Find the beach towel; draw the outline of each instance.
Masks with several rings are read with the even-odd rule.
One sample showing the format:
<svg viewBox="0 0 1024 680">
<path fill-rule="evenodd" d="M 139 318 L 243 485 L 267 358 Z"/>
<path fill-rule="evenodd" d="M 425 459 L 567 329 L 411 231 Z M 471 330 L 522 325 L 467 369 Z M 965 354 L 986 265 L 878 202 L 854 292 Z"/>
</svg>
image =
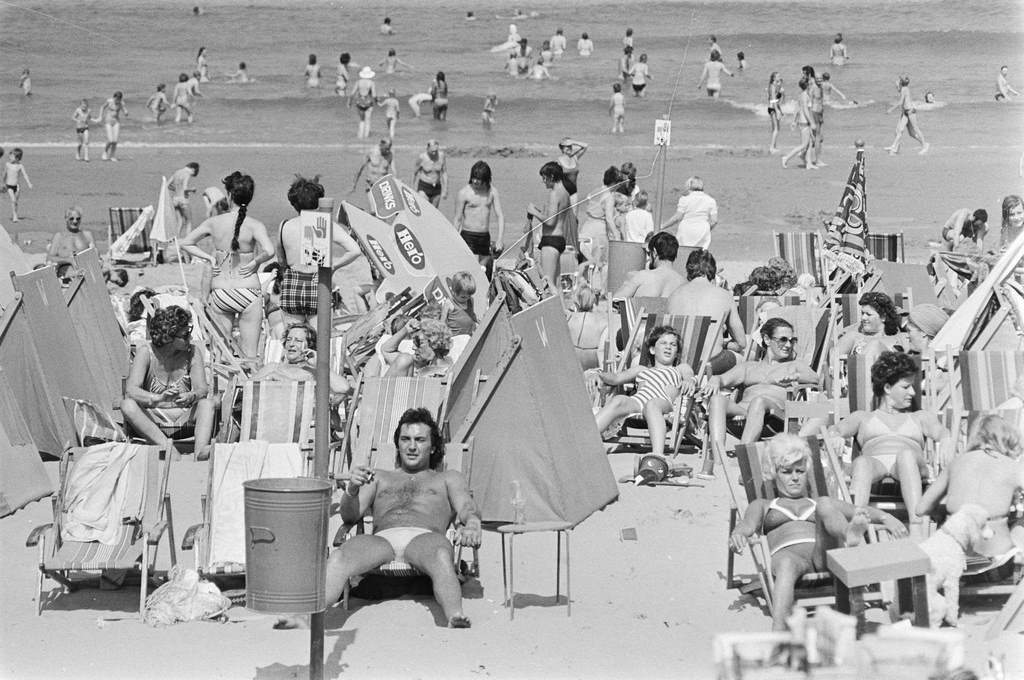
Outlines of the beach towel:
<svg viewBox="0 0 1024 680">
<path fill-rule="evenodd" d="M 235 444 L 218 444 L 214 452 L 213 467 L 211 474 L 211 514 L 209 567 L 231 564 L 245 564 L 244 481 L 265 478 L 293 478 L 303 475 L 304 456 L 298 443 L 271 444 L 259 440 Z"/>
<path fill-rule="evenodd" d="M 120 443 L 107 443 L 88 448 L 78 455 L 67 480 L 62 511 L 61 538 L 67 541 L 92 542 L 111 545 L 117 541 L 122 524 L 140 519 L 145 504 L 147 467 L 147 455 L 139 455 L 143 448 L 139 445 Z"/>
</svg>

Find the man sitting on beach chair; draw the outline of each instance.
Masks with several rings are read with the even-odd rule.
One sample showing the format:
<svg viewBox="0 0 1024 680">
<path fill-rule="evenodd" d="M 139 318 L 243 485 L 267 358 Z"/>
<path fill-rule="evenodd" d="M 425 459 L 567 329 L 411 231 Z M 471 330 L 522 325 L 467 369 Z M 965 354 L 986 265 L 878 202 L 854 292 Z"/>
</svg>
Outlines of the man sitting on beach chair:
<svg viewBox="0 0 1024 680">
<path fill-rule="evenodd" d="M 788 321 L 780 318 L 773 318 L 766 321 L 760 330 L 767 352 L 763 360 L 743 362 L 719 376 L 712 377 L 705 390 L 709 395 L 723 388 L 742 387 L 743 393 L 739 402 L 729 402 L 727 416 L 744 416 L 746 420 L 741 439 L 745 443 L 759 441 L 767 416 L 772 415 L 781 416 L 784 411 L 788 388 L 801 383 L 812 383 L 818 380 L 816 372 L 805 362 L 794 359 L 797 341 L 793 328 Z"/>
<path fill-rule="evenodd" d="M 330 605 L 338 601 L 348 580 L 389 562 L 397 560 L 406 562 L 431 578 L 435 597 L 442 608 L 449 627 L 466 629 L 471 623 L 462 610 L 461 588 L 454 569 L 453 546 L 445 536 L 446 528 L 455 521 L 458 526 L 456 544 L 479 547 L 481 536 L 481 516 L 470 494 L 466 478 L 459 471 L 438 471 L 444 455 L 444 446 L 436 421 L 426 409 L 409 409 L 402 415 L 393 437 L 397 450 L 396 470 L 376 472 L 364 466 L 354 466 L 340 504 L 340 515 L 345 523 L 357 523 L 369 512 L 373 519 L 374 535 L 354 535 L 330 556 L 327 567 L 326 597 Z M 285 617 L 274 627 L 283 628 L 301 627 L 303 621 Z"/>
<path fill-rule="evenodd" d="M 675 236 L 669 233 L 661 232 L 653 236 L 648 243 L 647 250 L 650 265 L 648 269 L 630 272 L 625 280 L 613 294 L 613 299 L 632 297 L 666 297 L 685 283 L 684 277 L 675 270 L 674 265 L 678 251 L 678 242 Z"/>
</svg>

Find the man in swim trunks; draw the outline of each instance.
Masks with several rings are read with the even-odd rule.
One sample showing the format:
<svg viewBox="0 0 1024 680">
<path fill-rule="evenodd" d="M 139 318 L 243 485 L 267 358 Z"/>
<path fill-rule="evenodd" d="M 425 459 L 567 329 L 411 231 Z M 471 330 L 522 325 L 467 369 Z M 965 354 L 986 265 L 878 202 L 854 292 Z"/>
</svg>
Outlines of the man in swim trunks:
<svg viewBox="0 0 1024 680">
<path fill-rule="evenodd" d="M 331 554 L 327 566 L 326 596 L 329 605 L 339 600 L 347 580 L 392 561 L 405 562 L 431 577 L 434 593 L 450 628 L 469 628 L 470 620 L 463 614 L 461 589 L 453 564 L 453 547 L 445 535 L 448 525 L 457 525 L 456 544 L 477 548 L 481 539 L 481 516 L 470 494 L 466 478 L 458 470 L 438 471 L 444 456 L 444 444 L 437 425 L 427 409 L 413 407 L 402 415 L 394 435 L 397 452 L 394 470 L 375 470 L 363 465 L 354 465 L 340 503 L 340 516 L 347 523 L 359 523 L 368 513 L 373 519 L 374 535 L 353 535 Z M 291 618 L 279 620 L 277 628 L 300 627 L 302 621 Z"/>
<path fill-rule="evenodd" d="M 438 207 L 441 200 L 447 198 L 448 176 L 446 166 L 446 157 L 439 147 L 439 142 L 435 139 L 430 139 L 426 145 L 426 151 L 418 156 L 414 170 L 413 182 L 418 192 L 428 199 L 433 206 Z"/>
<path fill-rule="evenodd" d="M 648 260 L 650 264 L 648 269 L 630 272 L 623 283 L 613 295 L 613 299 L 620 299 L 630 297 L 666 297 L 686 282 L 683 276 L 675 269 L 674 264 L 678 250 L 678 242 L 673 234 L 661 232 L 651 238 L 647 247 Z"/>
<path fill-rule="evenodd" d="M 189 199 L 196 189 L 190 187 L 190 179 L 198 176 L 199 164 L 195 162 L 189 162 L 182 168 L 174 172 L 168 184 L 168 189 L 172 195 L 172 201 L 178 224 L 178 233 L 188 233 L 192 228 L 192 217 Z"/>
<path fill-rule="evenodd" d="M 283 271 L 280 287 L 280 306 L 286 324 L 302 324 L 317 315 L 317 266 L 313 264 L 303 264 L 301 259 L 303 250 L 303 230 L 300 215 L 293 218 L 283 221 L 280 226 L 279 245 L 280 261 Z M 319 201 L 326 193 L 317 178 L 309 179 L 299 176 L 293 182 L 288 191 L 288 200 L 297 213 L 317 209 Z M 358 245 L 342 226 L 335 223 L 333 230 L 332 269 L 336 270 L 358 259 L 361 254 Z M 341 246 L 342 254 L 337 253 L 337 246 Z"/>
<path fill-rule="evenodd" d="M 389 174 L 397 175 L 397 171 L 392 150 L 392 141 L 387 138 L 382 138 L 377 146 L 371 148 L 359 169 L 353 183 L 353 192 L 358 185 L 360 176 L 366 173 L 366 191 L 368 192 L 374 183 L 383 177 Z"/>
<path fill-rule="evenodd" d="M 562 166 L 557 162 L 551 161 L 544 164 L 540 171 L 540 176 L 549 192 L 546 210 L 542 210 L 532 203 L 527 207 L 528 230 L 533 231 L 532 219 L 539 219 L 542 230 L 539 244 L 541 267 L 553 290 L 558 290 L 558 282 L 560 274 L 560 257 L 567 247 L 566 228 L 570 213 L 569 195 L 562 181 L 563 177 Z M 531 235 L 524 244 L 524 251 L 530 248 L 533 240 Z"/>
<path fill-rule="evenodd" d="M 797 339 L 789 322 L 780 318 L 767 319 L 761 329 L 763 341 L 768 351 L 762 360 L 743 362 L 719 376 L 713 376 L 705 389 L 706 394 L 713 394 L 724 388 L 744 388 L 740 402 L 729 402 L 726 413 L 727 417 L 742 416 L 746 419 L 741 439 L 745 444 L 760 440 L 766 419 L 770 415 L 781 416 L 784 411 L 788 388 L 799 383 L 816 383 L 819 375 L 807 364 L 794 358 Z"/>
<path fill-rule="evenodd" d="M 484 161 L 478 161 L 471 167 L 469 184 L 458 192 L 456 200 L 456 209 L 453 224 L 485 270 L 489 279 L 492 272 L 493 256 L 502 253 L 504 236 L 504 219 L 498 191 L 492 184 L 492 176 L 490 166 Z M 496 240 L 492 243 L 490 233 L 490 225 L 492 214 L 497 222 Z"/>
</svg>

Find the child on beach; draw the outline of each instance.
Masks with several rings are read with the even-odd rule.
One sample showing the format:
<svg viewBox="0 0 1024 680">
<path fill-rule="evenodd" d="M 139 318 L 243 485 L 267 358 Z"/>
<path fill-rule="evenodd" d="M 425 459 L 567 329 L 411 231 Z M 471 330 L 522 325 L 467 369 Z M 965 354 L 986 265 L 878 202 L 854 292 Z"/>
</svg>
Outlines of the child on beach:
<svg viewBox="0 0 1024 680">
<path fill-rule="evenodd" d="M 771 132 L 771 138 L 769 152 L 771 155 L 777 153 L 777 138 L 779 133 L 782 114 L 782 106 L 785 96 L 783 85 L 783 80 L 777 71 L 773 71 L 770 76 L 767 91 L 767 112 L 770 118 Z"/>
<path fill-rule="evenodd" d="M 848 99 L 831 81 L 830 73 L 824 72 L 821 76 L 821 81 L 820 85 L 822 92 L 823 103 L 826 105 L 832 105 L 833 103 L 831 96 L 834 94 L 841 98 L 845 102 L 858 103 L 854 100 Z"/>
<path fill-rule="evenodd" d="M 24 96 L 31 96 L 31 80 L 29 68 L 24 68 L 20 76 L 19 85 L 23 92 Z"/>
<path fill-rule="evenodd" d="M 400 102 L 397 97 L 395 88 L 389 88 L 387 92 L 387 96 L 378 104 L 385 109 L 385 119 L 389 137 L 393 140 L 395 136 L 397 121 L 399 116 Z"/>
<path fill-rule="evenodd" d="M 682 393 L 692 394 L 696 383 L 692 369 L 687 363 L 681 363 L 682 341 L 679 332 L 670 326 L 658 326 L 652 330 L 644 343 L 640 364 L 619 373 L 600 371 L 595 372 L 595 378 L 601 383 L 612 386 L 619 386 L 634 382 L 638 388 L 632 396 L 621 394 L 611 397 L 595 416 L 598 429 L 602 433 L 616 421 L 632 414 L 643 413 L 649 429 L 653 455 L 664 456 L 666 433 L 665 414 L 670 412 L 677 397 Z"/>
<path fill-rule="evenodd" d="M 305 70 L 306 86 L 308 88 L 320 88 L 320 68 L 317 62 L 317 56 L 310 53 L 307 66 Z"/>
<path fill-rule="evenodd" d="M 622 93 L 622 88 L 620 83 L 613 83 L 613 94 L 610 101 L 609 112 L 613 120 L 612 133 L 624 133 L 624 118 L 625 114 L 624 101 L 624 97 Z"/>
<path fill-rule="evenodd" d="M 485 99 L 482 115 L 483 126 L 488 130 L 492 127 L 494 120 L 494 113 L 498 102 L 498 98 L 496 94 L 493 90 L 490 90 Z"/>
<path fill-rule="evenodd" d="M 82 99 L 80 104 L 73 114 L 73 119 L 78 140 L 76 152 L 76 160 L 88 162 L 89 127 L 90 119 L 90 111 L 87 99 Z"/>
<path fill-rule="evenodd" d="M 647 62 L 648 58 L 646 53 L 642 53 L 639 58 L 639 61 L 632 66 L 630 73 L 632 80 L 632 88 L 636 97 L 645 97 L 644 92 L 648 80 L 652 80 Z"/>
<path fill-rule="evenodd" d="M 11 200 L 12 212 L 12 222 L 19 222 L 19 217 L 17 211 L 20 188 L 19 180 L 23 177 L 27 186 L 33 188 L 28 176 L 21 162 L 23 155 L 23 150 L 20 148 L 13 148 L 10 154 L 11 160 L 5 164 L 4 175 L 4 188 Z"/>
<path fill-rule="evenodd" d="M 589 37 L 587 32 L 583 32 L 580 39 L 577 44 L 577 49 L 579 56 L 587 57 L 591 56 L 594 50 L 594 42 Z"/>
<path fill-rule="evenodd" d="M 252 80 L 249 76 L 247 70 L 246 62 L 240 62 L 235 73 L 227 74 L 227 82 L 230 83 L 247 84 L 252 82 Z"/>
<path fill-rule="evenodd" d="M 169 107 L 169 103 L 165 91 L 165 84 L 161 83 L 156 86 L 156 92 L 146 101 L 146 108 L 152 112 L 155 121 L 159 124 L 163 115 Z"/>
<path fill-rule="evenodd" d="M 786 621 L 792 612 L 796 582 L 805 574 L 826 569 L 825 553 L 828 549 L 845 546 L 850 547 L 861 544 L 869 522 L 880 522 L 897 537 L 905 537 L 908 531 L 899 520 L 885 512 L 868 506 L 860 507 L 826 496 L 810 498 L 807 480 L 807 474 L 812 453 L 805 439 L 785 433 L 770 439 L 762 462 L 765 478 L 773 481 L 778 496 L 773 500 L 759 499 L 751 502 L 730 537 L 730 548 L 740 554 L 752 536 L 759 534 L 767 537 L 775 583 L 772 611 L 773 630 L 783 631 L 788 629 Z"/>
</svg>

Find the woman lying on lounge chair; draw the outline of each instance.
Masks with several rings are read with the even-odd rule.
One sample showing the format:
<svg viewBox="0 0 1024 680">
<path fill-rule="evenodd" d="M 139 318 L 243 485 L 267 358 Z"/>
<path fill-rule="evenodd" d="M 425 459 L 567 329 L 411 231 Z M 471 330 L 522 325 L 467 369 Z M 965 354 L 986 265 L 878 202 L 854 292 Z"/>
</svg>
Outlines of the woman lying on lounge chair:
<svg viewBox="0 0 1024 680">
<path fill-rule="evenodd" d="M 773 630 L 788 630 L 786 621 L 792 612 L 796 584 L 804 574 L 826 570 L 825 553 L 831 548 L 861 544 L 869 522 L 880 522 L 897 537 L 906 536 L 907 531 L 900 521 L 887 513 L 870 507 L 856 508 L 851 504 L 829 497 L 809 498 L 807 473 L 810 463 L 811 449 L 803 438 L 783 433 L 769 440 L 762 466 L 766 478 L 774 481 L 777 497 L 771 500 L 761 499 L 752 501 L 730 537 L 730 546 L 734 552 L 741 553 L 751 537 L 757 533 L 767 538 L 775 584 L 773 596 Z"/>
<path fill-rule="evenodd" d="M 178 306 L 157 309 L 148 319 L 149 343 L 139 347 L 132 363 L 121 408 L 129 428 L 154 444 L 172 444 L 173 439 L 194 435 L 197 460 L 208 456 L 216 403 L 209 396 L 202 350 L 191 342 L 192 318 L 188 311 Z"/>
</svg>

